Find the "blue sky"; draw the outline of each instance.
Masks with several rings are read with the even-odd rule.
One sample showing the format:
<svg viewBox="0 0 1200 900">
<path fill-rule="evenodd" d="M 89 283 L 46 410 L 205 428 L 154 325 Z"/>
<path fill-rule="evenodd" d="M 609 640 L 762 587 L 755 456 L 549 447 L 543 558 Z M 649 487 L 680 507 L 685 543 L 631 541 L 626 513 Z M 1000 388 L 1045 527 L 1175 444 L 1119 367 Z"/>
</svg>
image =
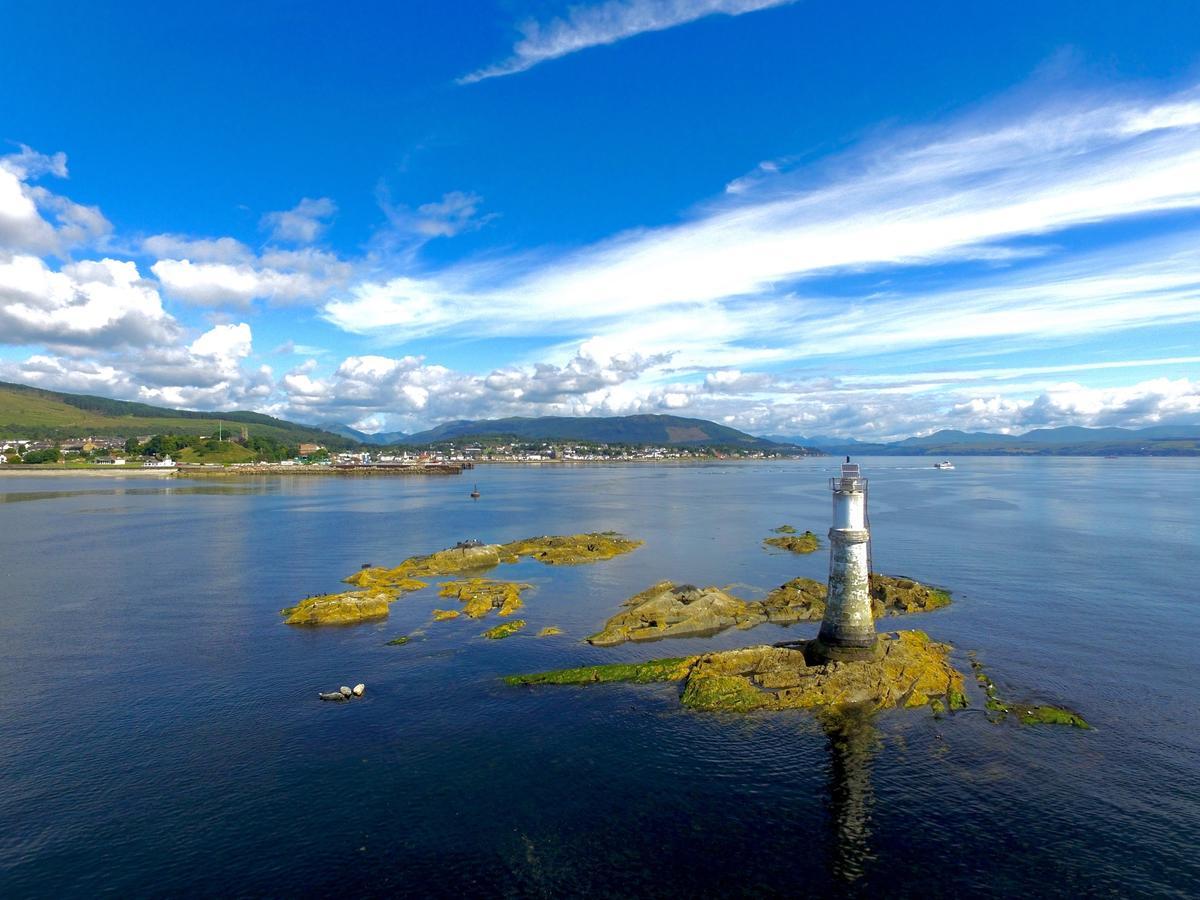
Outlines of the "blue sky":
<svg viewBox="0 0 1200 900">
<path fill-rule="evenodd" d="M 894 438 L 949 427 L 1017 432 L 1044 426 L 1200 422 L 1200 24 L 1193 3 L 865 3 L 757 0 L 581 0 L 577 2 L 413 2 L 409 3 L 3 4 L 0 37 L 0 349 L 0 379 L 200 409 L 252 408 L 304 421 L 346 421 L 366 430 L 415 430 L 447 419 L 510 415 L 665 412 L 709 418 L 759 433 Z"/>
</svg>

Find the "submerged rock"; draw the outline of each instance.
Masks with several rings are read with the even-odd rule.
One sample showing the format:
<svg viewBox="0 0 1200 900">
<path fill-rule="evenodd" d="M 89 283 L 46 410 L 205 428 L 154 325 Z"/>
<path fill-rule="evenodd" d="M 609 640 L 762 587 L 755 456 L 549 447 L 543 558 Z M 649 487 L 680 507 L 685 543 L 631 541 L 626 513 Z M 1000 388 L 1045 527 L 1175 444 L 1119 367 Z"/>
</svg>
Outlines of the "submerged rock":
<svg viewBox="0 0 1200 900">
<path fill-rule="evenodd" d="M 386 642 L 387 645 L 392 646 L 400 646 L 409 643 L 411 639 L 409 636 L 402 635 L 394 638 Z"/>
<path fill-rule="evenodd" d="M 809 652 L 810 640 L 630 664 L 622 663 L 507 677 L 508 684 L 578 684 L 619 681 L 640 683 L 685 680 L 681 701 L 688 708 L 745 712 L 758 709 L 829 708 L 862 704 L 877 709 L 897 707 L 912 708 L 937 703 L 959 709 L 965 702 L 962 675 L 949 663 L 949 645 L 932 641 L 923 631 L 903 631 L 880 636 L 879 651 L 875 658 L 863 661 L 823 663 Z"/>
<path fill-rule="evenodd" d="M 1021 703 L 1002 698 L 995 684 L 988 675 L 974 653 L 969 653 L 970 663 L 976 678 L 986 695 L 986 707 L 992 721 L 998 723 L 1006 720 L 1010 717 L 1016 722 L 1023 725 L 1046 724 L 1062 724 L 1089 730 L 1089 725 L 1081 715 L 1067 708 L 1045 704 L 1038 705 Z"/>
<path fill-rule="evenodd" d="M 538 633 L 538 637 L 554 636 L 563 634 L 562 629 L 556 626 L 548 626 L 542 628 Z"/>
<path fill-rule="evenodd" d="M 516 633 L 526 626 L 526 620 L 518 619 L 506 622 L 496 626 L 484 632 L 483 637 L 492 640 L 503 639 Z"/>
<path fill-rule="evenodd" d="M 786 524 L 773 529 L 771 530 L 777 534 L 797 534 L 797 529 L 790 524 Z"/>
<path fill-rule="evenodd" d="M 389 605 L 396 595 L 387 591 L 349 591 L 344 593 L 323 595 L 307 598 L 296 605 L 281 611 L 286 617 L 285 623 L 292 625 L 311 625 L 350 624 L 366 620 L 385 617 L 389 614 Z"/>
<path fill-rule="evenodd" d="M 812 579 L 796 578 L 771 591 L 762 601 L 744 601 L 716 587 L 699 588 L 663 581 L 631 597 L 623 603 L 626 609 L 609 619 L 602 631 L 586 639 L 597 646 L 612 646 L 628 641 L 656 640 L 671 637 L 708 636 L 732 627 L 746 629 L 765 622 L 785 625 L 801 621 L 820 620 L 824 614 L 827 585 Z M 911 580 L 872 573 L 871 589 L 875 617 L 928 611 L 950 603 L 949 594 Z"/>
<path fill-rule="evenodd" d="M 457 581 L 447 582 L 442 585 L 439 592 L 442 597 L 454 597 L 465 604 L 463 611 L 470 618 L 482 618 L 495 609 L 500 617 L 507 617 L 523 607 L 521 592 L 530 588 L 528 584 L 490 580 L 482 578 L 474 578 L 466 581 Z"/>
<path fill-rule="evenodd" d="M 653 660 L 639 663 L 624 663 L 606 664 L 520 675 L 507 676 L 503 679 L 508 685 L 569 684 L 584 684 L 606 682 L 646 683 L 684 680 L 699 656 Z"/>
<path fill-rule="evenodd" d="M 820 548 L 820 539 L 809 530 L 801 534 L 794 534 L 795 529 L 778 537 L 768 538 L 762 542 L 766 545 L 782 549 L 799 554 L 806 554 L 814 552 Z"/>
</svg>

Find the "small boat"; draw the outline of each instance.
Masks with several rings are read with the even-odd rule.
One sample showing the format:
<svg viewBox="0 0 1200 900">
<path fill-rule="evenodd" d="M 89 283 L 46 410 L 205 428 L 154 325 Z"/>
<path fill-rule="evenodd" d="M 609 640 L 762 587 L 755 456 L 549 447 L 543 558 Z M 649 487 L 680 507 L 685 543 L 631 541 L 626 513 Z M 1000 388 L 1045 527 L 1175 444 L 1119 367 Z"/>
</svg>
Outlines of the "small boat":
<svg viewBox="0 0 1200 900">
<path fill-rule="evenodd" d="M 934 469 L 947 470 L 953 470 L 955 467 L 953 463 L 948 460 L 944 460 L 934 464 Z"/>
<path fill-rule="evenodd" d="M 473 499 L 479 499 L 481 495 L 478 490 L 477 485 L 474 485 L 472 491 L 469 496 Z"/>
</svg>

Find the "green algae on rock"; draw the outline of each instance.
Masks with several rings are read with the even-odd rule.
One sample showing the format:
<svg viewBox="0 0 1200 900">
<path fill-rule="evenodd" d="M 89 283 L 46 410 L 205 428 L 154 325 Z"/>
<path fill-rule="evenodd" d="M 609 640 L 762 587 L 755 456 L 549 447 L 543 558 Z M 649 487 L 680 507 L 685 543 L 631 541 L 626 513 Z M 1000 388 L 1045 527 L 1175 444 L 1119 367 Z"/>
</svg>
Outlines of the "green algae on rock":
<svg viewBox="0 0 1200 900">
<path fill-rule="evenodd" d="M 820 548 L 820 539 L 809 530 L 801 534 L 787 533 L 777 537 L 768 538 L 763 541 L 764 545 L 786 550 L 798 554 L 806 554 L 814 552 Z"/>
<path fill-rule="evenodd" d="M 464 581 L 454 581 L 443 583 L 438 594 L 443 597 L 454 597 L 465 604 L 463 611 L 469 618 L 483 618 L 494 609 L 498 611 L 498 616 L 505 617 L 511 615 L 523 606 L 521 592 L 532 586 L 521 583 L 488 580 L 484 578 L 475 578 Z"/>
<path fill-rule="evenodd" d="M 388 591 L 348 591 L 343 593 L 322 595 L 306 598 L 294 606 L 282 610 L 281 614 L 286 616 L 285 623 L 291 625 L 314 625 L 349 624 L 388 616 L 390 603 L 396 596 Z"/>
<path fill-rule="evenodd" d="M 996 723 L 1001 722 L 1012 716 L 1015 721 L 1023 725 L 1046 724 L 1060 724 L 1086 729 L 1091 728 L 1081 715 L 1067 708 L 1044 704 L 1034 705 L 1015 702 L 1001 697 L 995 684 L 986 672 L 973 651 L 968 656 L 977 681 L 984 690 L 986 698 L 986 709 L 995 714 L 990 720 Z"/>
<path fill-rule="evenodd" d="M 654 660 L 641 663 L 612 663 L 505 677 L 504 682 L 510 685 L 560 684 L 564 685 L 609 682 L 646 683 L 684 680 L 698 656 L 685 657 Z"/>
<path fill-rule="evenodd" d="M 561 536 L 542 536 L 529 538 L 503 545 L 498 548 L 503 562 L 516 562 L 519 557 L 527 557 L 548 565 L 574 565 L 609 559 L 629 552 L 641 546 L 643 542 L 626 538 L 616 532 L 604 532 Z"/>
<path fill-rule="evenodd" d="M 400 635 L 386 642 L 386 645 L 391 646 L 401 646 L 410 642 L 411 638 L 408 636 Z"/>
<path fill-rule="evenodd" d="M 507 677 L 507 684 L 579 684 L 620 681 L 642 683 L 685 680 L 681 701 L 685 707 L 703 710 L 744 712 L 761 709 L 824 709 L 855 705 L 873 708 L 914 708 L 937 703 L 955 708 L 955 697 L 964 697 L 962 675 L 949 663 L 949 645 L 934 642 L 922 631 L 904 631 L 881 635 L 878 654 L 870 660 L 824 663 L 809 651 L 811 641 L 759 646 L 687 657 L 587 667 Z"/>
<path fill-rule="evenodd" d="M 537 634 L 538 637 L 543 637 L 560 635 L 563 633 L 562 629 L 556 626 L 545 626 Z"/>
<path fill-rule="evenodd" d="M 432 612 L 433 619 L 436 621 L 444 621 L 458 618 L 461 614 L 459 610 L 454 610 L 434 609 Z"/>
<path fill-rule="evenodd" d="M 492 640 L 502 639 L 510 636 L 516 633 L 525 627 L 527 623 L 523 618 L 506 622 L 489 629 L 483 633 L 483 637 Z"/>
<path fill-rule="evenodd" d="M 790 524 L 786 524 L 773 529 L 771 530 L 777 534 L 797 534 L 797 529 Z"/>
</svg>

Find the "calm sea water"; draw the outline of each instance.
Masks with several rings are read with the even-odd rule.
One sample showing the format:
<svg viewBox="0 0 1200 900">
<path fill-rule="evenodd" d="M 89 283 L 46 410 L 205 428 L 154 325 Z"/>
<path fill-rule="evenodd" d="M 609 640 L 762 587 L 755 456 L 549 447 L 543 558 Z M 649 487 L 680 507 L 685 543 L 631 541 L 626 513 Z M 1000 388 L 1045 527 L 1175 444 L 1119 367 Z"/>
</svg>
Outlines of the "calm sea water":
<svg viewBox="0 0 1200 900">
<path fill-rule="evenodd" d="M 940 721 L 921 711 L 883 713 L 826 733 L 808 714 L 709 715 L 680 709 L 677 685 L 505 688 L 501 674 L 677 654 L 813 636 L 816 623 L 602 650 L 581 643 L 630 595 L 660 579 L 728 586 L 754 597 L 798 574 L 823 579 L 828 560 L 764 550 L 759 541 L 783 522 L 823 533 L 828 526 L 830 458 L 777 464 L 552 468 L 488 467 L 474 472 L 484 499 L 473 504 L 463 478 L 290 479 L 226 482 L 0 477 L 0 894 L 6 897 L 375 895 L 464 896 L 968 895 L 1193 896 L 1200 890 L 1200 617 L 1200 460 L 962 459 L 956 472 L 935 472 L 927 459 L 860 459 L 870 479 L 875 568 L 953 588 L 953 607 L 884 626 L 917 627 L 979 656 L 1008 697 L 1068 704 L 1084 714 L 1095 730 L 993 725 L 976 708 Z M 535 534 L 609 529 L 646 540 L 639 552 L 591 566 L 558 569 L 524 561 L 494 574 L 528 582 L 527 633 L 496 643 L 478 637 L 490 621 L 429 622 L 436 588 L 403 597 L 383 623 L 302 630 L 281 625 L 278 609 L 307 594 L 332 590 L 363 563 L 389 564 L 469 538 L 500 542 Z M 343 706 L 318 702 L 315 692 L 364 681 L 366 698 Z M 533 637 L 546 624 L 564 628 L 563 637 Z M 408 646 L 386 646 L 389 637 L 416 632 Z"/>
</svg>

